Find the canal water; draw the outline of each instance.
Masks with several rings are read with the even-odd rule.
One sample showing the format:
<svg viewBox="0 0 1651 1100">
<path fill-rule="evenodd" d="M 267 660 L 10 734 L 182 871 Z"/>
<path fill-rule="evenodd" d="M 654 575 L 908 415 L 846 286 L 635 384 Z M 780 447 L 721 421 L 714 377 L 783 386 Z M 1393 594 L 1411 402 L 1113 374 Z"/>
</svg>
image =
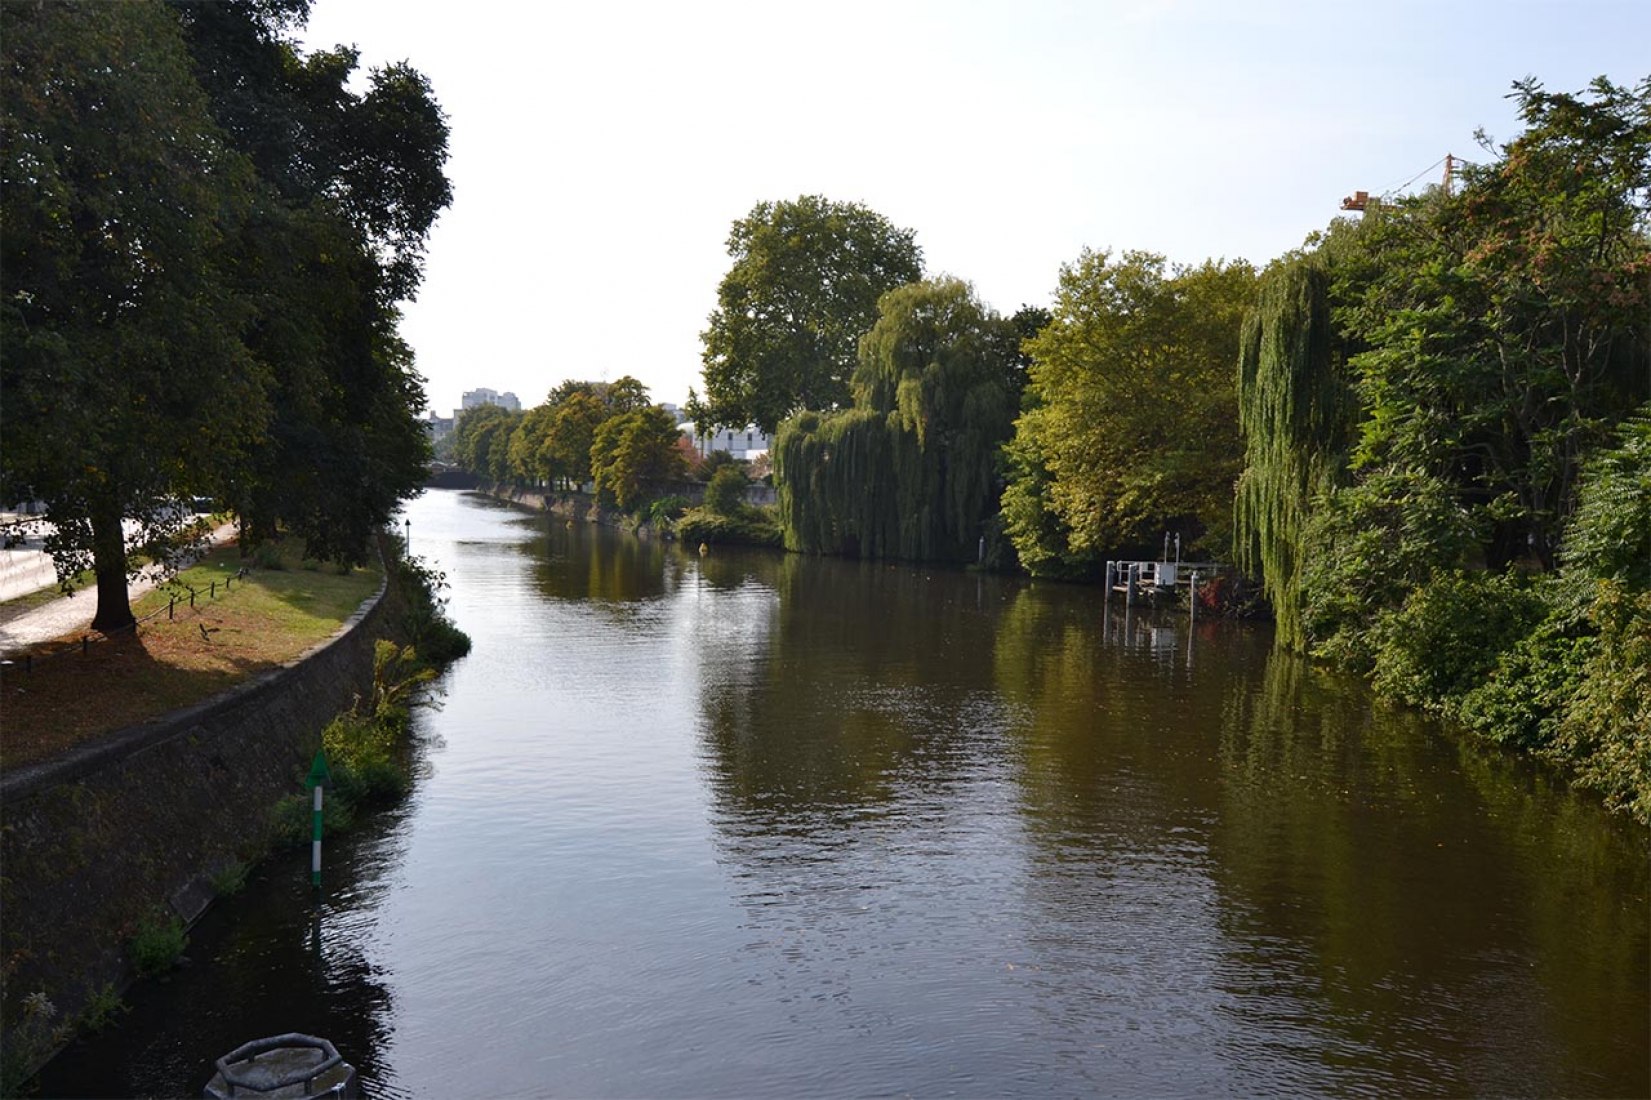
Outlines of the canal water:
<svg viewBox="0 0 1651 1100">
<path fill-rule="evenodd" d="M 46 1095 L 197 1095 L 217 1055 L 255 1037 L 300 1029 L 333 1039 L 379 1097 L 920 1095 L 1008 1096 L 1269 1094 L 1646 1095 L 1651 1091 L 1651 1024 L 1647 836 L 1522 764 L 1474 749 L 1423 717 L 1373 706 L 1361 688 L 1273 653 L 1263 629 L 1108 612 L 1098 591 L 932 569 L 717 549 L 704 559 L 675 546 L 509 510 L 477 496 L 432 491 L 409 506 L 413 548 L 448 573 L 452 611 L 476 647 L 442 679 L 440 707 L 418 713 L 420 776 L 408 802 L 330 847 L 323 891 L 311 895 L 304 852 L 276 858 L 193 930 L 189 966 L 129 994 L 132 1010 L 108 1033 L 68 1049 L 41 1081 Z"/>
</svg>

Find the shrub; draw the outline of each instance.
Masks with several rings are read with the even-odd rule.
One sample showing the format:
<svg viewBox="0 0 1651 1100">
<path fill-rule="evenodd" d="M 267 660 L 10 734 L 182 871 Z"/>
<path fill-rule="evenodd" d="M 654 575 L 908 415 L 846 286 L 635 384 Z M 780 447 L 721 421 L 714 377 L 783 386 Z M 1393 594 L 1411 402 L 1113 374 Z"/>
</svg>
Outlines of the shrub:
<svg viewBox="0 0 1651 1100">
<path fill-rule="evenodd" d="M 693 509 L 684 514 L 677 524 L 678 535 L 684 544 L 741 544 L 777 547 L 783 546 L 783 534 L 776 520 L 765 510 L 746 507 L 737 516 L 721 516 L 705 508 Z"/>
<path fill-rule="evenodd" d="M 113 1022 L 116 1017 L 129 1009 L 112 985 L 107 984 L 92 995 L 81 1014 L 79 1023 L 82 1030 L 91 1033 L 99 1032 Z"/>
<path fill-rule="evenodd" d="M 749 483 L 743 471 L 736 465 L 725 465 L 712 476 L 705 491 L 704 508 L 719 516 L 736 518 L 743 510 Z"/>
<path fill-rule="evenodd" d="M 1621 425 L 1618 446 L 1600 451 L 1586 464 L 1581 478 L 1578 505 L 1567 533 L 1563 556 L 1567 569 L 1590 577 L 1615 579 L 1641 589 L 1651 583 L 1651 403 Z"/>
<path fill-rule="evenodd" d="M 688 501 L 681 496 L 671 495 L 653 501 L 649 504 L 646 514 L 648 521 L 660 527 L 664 527 L 681 516 L 688 506 Z"/>
<path fill-rule="evenodd" d="M 309 843 L 313 833 L 313 806 L 311 793 L 289 795 L 279 800 L 270 810 L 270 833 L 272 845 L 278 847 L 294 847 Z M 354 825 L 356 816 L 354 802 L 341 794 L 335 771 L 335 788 L 323 800 L 323 828 L 327 834 L 346 831 Z"/>
<path fill-rule="evenodd" d="M 472 644 L 470 637 L 454 624 L 446 613 L 446 600 L 439 595 L 446 586 L 445 575 L 416 556 L 405 556 L 394 559 L 391 569 L 391 583 L 395 585 L 405 610 L 402 624 L 406 635 L 422 660 L 436 667 L 441 667 L 469 653 Z"/>
<path fill-rule="evenodd" d="M 250 868 L 248 864 L 237 860 L 226 865 L 212 874 L 211 881 L 215 893 L 220 896 L 232 896 L 239 893 L 244 888 Z"/>
<path fill-rule="evenodd" d="M 405 737 L 408 724 L 405 711 L 369 714 L 347 713 L 336 718 L 324 729 L 322 741 L 333 776 L 336 796 L 349 804 L 397 798 L 405 794 L 410 785 L 410 775 L 404 761 Z"/>
<path fill-rule="evenodd" d="M 1525 750 L 1538 750 L 1554 742 L 1560 720 L 1580 684 L 1582 667 L 1597 642 L 1589 626 L 1568 610 L 1552 609 L 1533 631 L 1499 655 L 1486 680 L 1446 707 L 1452 716 L 1490 741 Z"/>
<path fill-rule="evenodd" d="M 1425 584 L 1436 571 L 1457 569 L 1465 565 L 1477 544 L 1473 522 L 1443 481 L 1420 473 L 1388 470 L 1375 472 L 1360 484 L 1319 499 L 1306 526 L 1301 574 L 1304 626 L 1310 650 L 1343 666 L 1368 672 L 1376 661 L 1376 623 L 1383 613 L 1398 608 L 1412 591 Z"/>
<path fill-rule="evenodd" d="M 1517 577 L 1455 571 L 1436 575 L 1432 581 L 1412 591 L 1398 610 L 1382 613 L 1372 634 L 1374 645 L 1374 685 L 1380 694 L 1426 708 L 1447 709 L 1448 703 L 1480 686 L 1496 666 L 1499 658 L 1540 621 L 1545 610 L 1539 596 Z"/>
<path fill-rule="evenodd" d="M 1651 591 L 1634 592 L 1618 582 L 1602 581 L 1588 615 L 1599 632 L 1597 642 L 1582 665 L 1579 683 L 1559 724 L 1551 755 L 1574 763 L 1581 781 L 1603 793 L 1608 806 L 1625 810 L 1642 823 L 1651 825 Z"/>
<path fill-rule="evenodd" d="M 181 920 L 174 916 L 156 914 L 145 918 L 140 922 L 130 941 L 131 956 L 137 972 L 141 977 L 161 973 L 171 968 L 182 954 L 188 940 Z"/>
</svg>

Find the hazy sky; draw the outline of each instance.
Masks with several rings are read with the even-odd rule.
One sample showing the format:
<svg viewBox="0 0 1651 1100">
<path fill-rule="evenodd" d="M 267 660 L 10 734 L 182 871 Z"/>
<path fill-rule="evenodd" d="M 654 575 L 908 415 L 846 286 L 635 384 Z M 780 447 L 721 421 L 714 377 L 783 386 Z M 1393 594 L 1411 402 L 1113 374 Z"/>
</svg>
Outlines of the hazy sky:
<svg viewBox="0 0 1651 1100">
<path fill-rule="evenodd" d="M 1477 160 L 1476 126 L 1504 141 L 1516 132 L 1509 83 L 1533 74 L 1553 90 L 1577 90 L 1598 74 L 1629 84 L 1651 73 L 1651 2 L 1299 2 L 899 2 L 460 3 L 455 0 L 316 0 L 305 40 L 315 47 L 354 42 L 367 65 L 406 59 L 426 74 L 450 119 L 454 202 L 433 229 L 423 289 L 403 321 L 434 409 L 448 413 L 468 388 L 512 390 L 530 407 L 561 379 L 638 376 L 659 400 L 679 402 L 700 382 L 700 335 L 726 268 L 728 227 L 758 202 L 813 193 L 866 204 L 917 235 L 928 271 L 967 278 L 1000 313 L 1049 301 L 1061 267 L 1085 249 L 1148 249 L 1191 264 L 1212 256 L 1267 262 L 1337 216 L 1342 195 L 1396 188 L 1449 152 Z"/>
</svg>

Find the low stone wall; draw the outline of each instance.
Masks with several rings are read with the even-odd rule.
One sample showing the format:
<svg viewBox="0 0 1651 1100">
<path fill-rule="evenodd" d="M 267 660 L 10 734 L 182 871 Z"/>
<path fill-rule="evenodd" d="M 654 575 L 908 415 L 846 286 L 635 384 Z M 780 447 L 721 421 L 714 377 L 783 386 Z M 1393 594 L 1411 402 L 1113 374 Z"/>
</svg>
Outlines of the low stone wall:
<svg viewBox="0 0 1651 1100">
<path fill-rule="evenodd" d="M 296 660 L 207 702 L 109 735 L 60 759 L 7 774 L 0 782 L 0 961 L 7 1020 L 16 1022 L 23 999 L 40 992 L 52 1001 L 62 1018 L 73 1019 L 97 990 L 124 987 L 130 975 L 125 943 L 143 916 L 168 910 L 190 923 L 212 899 L 212 875 L 235 863 L 255 859 L 267 850 L 271 808 L 282 796 L 303 792 L 302 782 L 326 724 L 370 687 L 374 641 L 394 633 L 396 599 L 383 588 L 330 638 Z"/>
</svg>

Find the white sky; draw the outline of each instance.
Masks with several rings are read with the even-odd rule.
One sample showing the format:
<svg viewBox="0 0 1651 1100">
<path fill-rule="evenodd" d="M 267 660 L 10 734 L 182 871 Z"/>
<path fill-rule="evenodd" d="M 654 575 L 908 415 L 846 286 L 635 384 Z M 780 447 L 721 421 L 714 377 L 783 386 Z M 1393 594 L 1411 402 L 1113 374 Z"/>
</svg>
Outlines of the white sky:
<svg viewBox="0 0 1651 1100">
<path fill-rule="evenodd" d="M 1087 247 L 1160 251 L 1179 263 L 1240 256 L 1261 265 L 1324 226 L 1352 190 L 1387 191 L 1451 152 L 1477 160 L 1476 126 L 1505 141 L 1516 130 L 1509 83 L 1534 74 L 1552 91 L 1578 91 L 1596 74 L 1630 84 L 1651 73 L 1651 2 L 1640 0 L 1223 3 L 1204 0 L 937 2 L 471 2 L 448 0 L 316 0 L 305 40 L 314 48 L 354 42 L 367 66 L 405 59 L 427 75 L 450 120 L 454 200 L 431 234 L 424 287 L 403 321 L 434 409 L 449 415 L 467 388 L 511 390 L 532 407 L 562 378 L 640 377 L 657 400 L 680 402 L 700 380 L 700 334 L 727 266 L 726 233 L 755 203 L 813 193 L 866 204 L 917 235 L 928 271 L 967 278 L 1000 313 L 1049 301 L 1061 267 Z"/>
</svg>

